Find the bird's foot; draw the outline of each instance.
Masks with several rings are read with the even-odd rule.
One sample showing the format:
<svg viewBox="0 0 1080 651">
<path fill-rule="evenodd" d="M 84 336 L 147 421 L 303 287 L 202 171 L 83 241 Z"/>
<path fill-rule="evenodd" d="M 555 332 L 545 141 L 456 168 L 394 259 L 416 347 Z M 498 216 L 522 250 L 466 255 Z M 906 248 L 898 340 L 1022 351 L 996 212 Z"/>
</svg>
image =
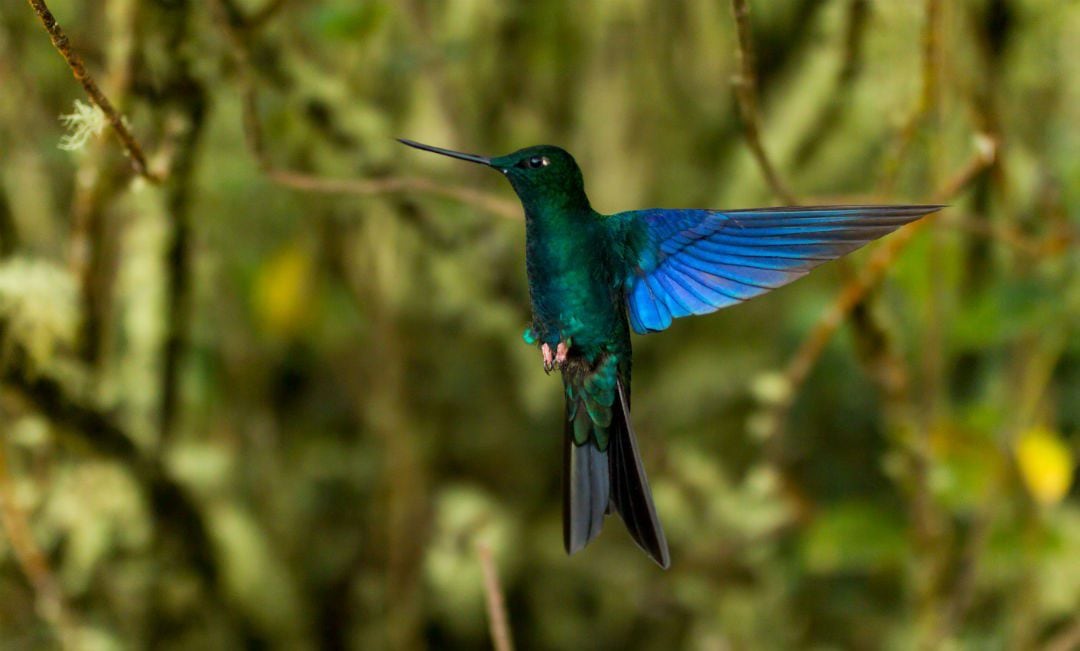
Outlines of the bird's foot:
<svg viewBox="0 0 1080 651">
<path fill-rule="evenodd" d="M 569 343 L 565 341 L 560 341 L 557 346 L 555 357 L 555 364 L 561 369 L 566 365 L 569 348 Z"/>
<path fill-rule="evenodd" d="M 569 350 L 571 345 L 569 341 L 560 341 L 553 352 L 551 346 L 546 343 L 542 344 L 541 349 L 544 365 L 545 372 L 549 373 L 557 368 L 561 370 L 567 365 Z"/>
</svg>

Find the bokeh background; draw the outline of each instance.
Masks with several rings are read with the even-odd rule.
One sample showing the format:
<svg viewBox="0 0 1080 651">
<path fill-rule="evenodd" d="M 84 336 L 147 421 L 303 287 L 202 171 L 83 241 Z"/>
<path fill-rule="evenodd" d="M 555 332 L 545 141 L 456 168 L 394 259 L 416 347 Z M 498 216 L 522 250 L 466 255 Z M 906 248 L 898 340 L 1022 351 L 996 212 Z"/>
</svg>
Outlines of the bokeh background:
<svg viewBox="0 0 1080 651">
<path fill-rule="evenodd" d="M 0 644 L 5 648 L 176 648 L 391 649 L 491 647 L 485 596 L 502 597 L 513 640 L 520 649 L 1072 649 L 1080 647 L 1080 493 L 1075 478 L 1080 436 L 1080 255 L 1080 4 L 1057 0 L 752 0 L 741 53 L 733 5 L 723 1 L 277 0 L 54 0 L 51 7 L 99 85 L 123 114 L 149 165 L 140 176 L 57 52 L 29 3 L 3 0 L 0 14 Z M 560 520 L 561 387 L 519 337 L 529 318 L 520 211 L 506 182 L 491 171 L 403 148 L 395 135 L 489 155 L 539 143 L 562 144 L 579 158 L 594 205 L 603 212 L 643 207 L 747 207 L 782 203 L 949 202 L 942 214 L 755 301 L 635 339 L 635 422 L 675 564 L 663 573 L 638 551 L 615 519 L 583 554 L 564 556 Z M 776 172 L 770 183 L 751 149 L 754 130 Z M 502 589 L 485 593 L 483 555 L 489 552 Z"/>
</svg>

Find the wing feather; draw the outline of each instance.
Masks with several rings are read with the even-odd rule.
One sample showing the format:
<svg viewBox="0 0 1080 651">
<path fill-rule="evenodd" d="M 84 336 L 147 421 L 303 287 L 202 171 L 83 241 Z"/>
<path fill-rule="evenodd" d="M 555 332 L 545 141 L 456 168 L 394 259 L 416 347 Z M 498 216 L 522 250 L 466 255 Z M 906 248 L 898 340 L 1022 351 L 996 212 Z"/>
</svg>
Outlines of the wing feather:
<svg viewBox="0 0 1080 651">
<path fill-rule="evenodd" d="M 904 205 L 896 206 L 847 206 L 789 207 L 726 211 L 692 210 L 648 210 L 623 213 L 617 217 L 640 224 L 645 236 L 625 281 L 631 327 L 640 334 L 665 330 L 674 318 L 708 313 L 752 298 L 799 279 L 816 266 L 846 254 L 925 215 L 941 209 L 941 205 Z"/>
</svg>

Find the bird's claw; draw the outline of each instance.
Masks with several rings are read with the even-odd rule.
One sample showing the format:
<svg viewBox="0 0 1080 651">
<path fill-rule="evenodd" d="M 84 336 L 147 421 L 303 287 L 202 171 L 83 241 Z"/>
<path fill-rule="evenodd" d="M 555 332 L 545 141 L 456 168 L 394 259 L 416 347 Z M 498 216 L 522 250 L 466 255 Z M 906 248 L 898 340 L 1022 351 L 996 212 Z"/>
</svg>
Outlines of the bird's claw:
<svg viewBox="0 0 1080 651">
<path fill-rule="evenodd" d="M 555 364 L 561 369 L 566 365 L 569 348 L 568 342 L 560 341 L 557 346 L 555 357 Z"/>
<path fill-rule="evenodd" d="M 549 373 L 557 368 L 561 370 L 566 366 L 570 345 L 564 341 L 560 341 L 557 346 L 554 354 L 549 344 L 545 343 L 541 346 L 545 372 Z"/>
</svg>

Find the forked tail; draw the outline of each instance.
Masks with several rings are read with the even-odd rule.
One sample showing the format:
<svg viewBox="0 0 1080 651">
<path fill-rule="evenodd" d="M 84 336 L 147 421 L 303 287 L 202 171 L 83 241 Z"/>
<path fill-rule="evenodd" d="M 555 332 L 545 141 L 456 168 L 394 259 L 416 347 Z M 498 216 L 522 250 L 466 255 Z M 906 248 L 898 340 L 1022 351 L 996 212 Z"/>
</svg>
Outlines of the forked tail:
<svg viewBox="0 0 1080 651">
<path fill-rule="evenodd" d="M 610 423 L 606 428 L 600 428 L 590 415 L 584 401 L 576 405 L 568 403 L 564 450 L 563 492 L 564 496 L 564 543 L 568 553 L 573 554 L 586 546 L 601 531 L 605 515 L 613 509 L 618 512 L 635 542 L 657 563 L 666 570 L 670 564 L 668 546 L 654 507 L 650 490 L 631 423 L 627 398 L 620 380 L 617 387 Z M 585 440 L 581 445 L 575 443 L 575 431 L 579 440 Z M 606 440 L 605 450 L 599 446 Z M 588 430 L 589 436 L 580 436 Z"/>
</svg>

